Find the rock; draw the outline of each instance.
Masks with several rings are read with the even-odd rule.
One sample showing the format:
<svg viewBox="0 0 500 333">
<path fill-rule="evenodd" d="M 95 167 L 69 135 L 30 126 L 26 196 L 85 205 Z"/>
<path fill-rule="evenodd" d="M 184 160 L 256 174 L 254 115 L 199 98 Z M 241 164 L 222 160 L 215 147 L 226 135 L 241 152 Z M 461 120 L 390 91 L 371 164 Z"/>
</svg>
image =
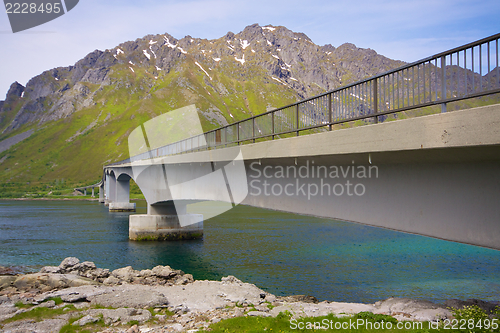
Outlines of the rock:
<svg viewBox="0 0 500 333">
<path fill-rule="evenodd" d="M 265 312 L 257 311 L 251 311 L 247 313 L 247 316 L 266 317 L 271 317 L 271 314 Z"/>
<path fill-rule="evenodd" d="M 230 275 L 226 277 L 222 277 L 221 280 L 224 283 L 235 283 L 242 284 L 243 282 L 235 277 L 231 275 Z"/>
<path fill-rule="evenodd" d="M 96 268 L 96 269 L 92 271 L 91 276 L 94 279 L 104 279 L 110 276 L 110 272 L 109 269 Z"/>
<path fill-rule="evenodd" d="M 59 332 L 64 325 L 67 324 L 67 319 L 61 318 L 55 318 L 53 319 L 46 319 L 42 321 L 29 320 L 17 321 L 6 324 L 2 327 L 2 332 L 16 333 L 35 332 Z"/>
<path fill-rule="evenodd" d="M 72 324 L 74 326 L 82 326 L 99 321 L 99 319 L 100 318 L 89 315 L 87 315 Z"/>
<path fill-rule="evenodd" d="M 15 275 L 16 273 L 12 268 L 0 266 L 0 275 Z"/>
<path fill-rule="evenodd" d="M 90 279 L 70 274 L 57 274 L 37 273 L 29 274 L 17 277 L 13 284 L 18 290 L 25 290 L 43 288 L 55 289 L 71 287 L 75 287 L 85 285 L 94 285 L 98 284 L 98 283 Z"/>
<path fill-rule="evenodd" d="M 36 307 L 39 307 L 52 308 L 56 306 L 56 304 L 54 300 L 49 300 L 49 301 L 41 303 L 41 304 Z"/>
<path fill-rule="evenodd" d="M 143 323 L 151 319 L 152 317 L 151 313 L 147 310 L 143 309 L 129 308 L 118 308 L 116 309 L 92 309 L 85 312 L 90 316 L 95 317 L 102 316 L 105 322 L 109 322 L 114 323 L 120 321 L 125 324 L 131 321 L 138 321 L 139 323 Z"/>
<path fill-rule="evenodd" d="M 110 292 L 96 295 L 87 296 L 87 299 L 93 304 L 99 304 L 106 307 L 114 307 L 112 308 L 127 307 L 141 308 L 148 307 L 162 307 L 168 305 L 168 300 L 163 294 L 146 287 L 138 285 L 123 285 L 112 289 Z"/>
<path fill-rule="evenodd" d="M 160 322 L 164 322 L 166 320 L 167 316 L 165 315 L 155 315 L 155 319 L 156 317 Z"/>
<path fill-rule="evenodd" d="M 14 281 L 18 278 L 15 276 L 0 276 L 0 290 L 4 289 L 13 285 Z"/>
<path fill-rule="evenodd" d="M 95 270 L 96 268 L 95 264 L 93 262 L 85 261 L 86 262 L 79 263 L 71 267 L 71 269 L 70 273 L 71 273 L 84 276 L 90 271 Z M 92 276 L 88 276 L 86 277 L 90 277 Z"/>
<path fill-rule="evenodd" d="M 129 333 L 138 333 L 140 332 L 138 327 L 137 325 L 133 325 L 133 326 L 129 328 L 126 332 Z"/>
<path fill-rule="evenodd" d="M 174 284 L 179 285 L 186 285 L 186 284 L 194 282 L 194 279 L 192 275 L 190 274 L 186 274 L 184 275 L 178 275 L 175 279 Z"/>
<path fill-rule="evenodd" d="M 86 302 L 88 301 L 85 295 L 77 293 L 72 293 L 68 295 L 62 295 L 60 296 L 62 300 L 63 301 L 67 303 Z"/>
<path fill-rule="evenodd" d="M 452 315 L 450 311 L 434 303 L 427 301 L 407 299 L 408 298 L 389 298 L 389 299 L 377 302 L 373 305 L 377 308 L 377 313 L 385 313 L 391 315 L 393 314 L 405 317 L 410 316 L 412 320 L 423 321 L 434 321 L 436 320 L 450 318 Z"/>
<path fill-rule="evenodd" d="M 171 328 L 172 330 L 177 331 L 179 332 L 184 330 L 183 326 L 181 324 L 177 323 L 171 325 L 169 326 L 165 326 Z"/>
<path fill-rule="evenodd" d="M 178 275 L 178 271 L 173 270 L 168 266 L 162 266 L 161 265 L 154 267 L 152 270 L 152 274 L 158 277 L 164 278 L 165 279 L 169 279 L 177 275 Z"/>
<path fill-rule="evenodd" d="M 137 271 L 133 270 L 132 266 L 128 266 L 123 268 L 117 269 L 111 272 L 111 275 L 119 279 L 120 280 L 127 282 L 132 282 L 133 278 L 137 275 Z"/>
<path fill-rule="evenodd" d="M 74 257 L 68 257 L 64 259 L 59 266 L 62 270 L 67 270 L 72 267 L 76 265 L 80 262 L 78 258 Z"/>
<path fill-rule="evenodd" d="M 271 294 L 267 294 L 265 297 L 265 301 L 272 303 L 276 301 L 277 300 L 276 296 Z"/>
<path fill-rule="evenodd" d="M 149 277 L 153 276 L 153 274 L 152 270 L 146 269 L 148 270 L 142 270 L 139 272 L 139 276 L 142 277 Z"/>
<path fill-rule="evenodd" d="M 42 269 L 38 272 L 43 273 L 50 273 L 52 274 L 63 273 L 61 267 L 57 266 L 44 266 L 46 267 L 42 267 Z"/>
<path fill-rule="evenodd" d="M 312 303 L 316 304 L 320 302 L 313 296 L 303 295 L 291 295 L 293 296 L 280 297 L 279 300 L 287 302 L 297 302 Z"/>
<path fill-rule="evenodd" d="M 487 313 L 490 314 L 494 312 L 499 305 L 494 303 L 484 301 L 476 299 L 469 299 L 465 301 L 460 300 L 456 299 L 451 299 L 453 300 L 446 300 L 443 307 L 457 309 L 462 309 L 467 306 L 471 306 L 476 305 Z"/>
<path fill-rule="evenodd" d="M 189 312 L 189 308 L 187 306 L 180 304 L 182 305 L 179 305 L 175 307 L 174 306 L 173 312 L 177 314 L 184 314 L 188 312 Z"/>
<path fill-rule="evenodd" d="M 104 280 L 103 283 L 103 284 L 108 285 L 114 285 L 121 284 L 121 280 L 114 276 L 110 276 Z"/>
</svg>

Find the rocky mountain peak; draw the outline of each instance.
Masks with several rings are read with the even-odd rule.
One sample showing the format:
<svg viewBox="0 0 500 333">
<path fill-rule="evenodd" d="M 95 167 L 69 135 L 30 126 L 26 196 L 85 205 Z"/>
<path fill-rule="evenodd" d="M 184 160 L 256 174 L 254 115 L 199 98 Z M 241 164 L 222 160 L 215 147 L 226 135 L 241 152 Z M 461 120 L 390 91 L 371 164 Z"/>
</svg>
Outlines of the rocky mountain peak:
<svg viewBox="0 0 500 333">
<path fill-rule="evenodd" d="M 253 81 L 288 92 L 296 96 L 295 100 L 311 96 L 388 70 L 402 64 L 379 55 L 372 50 L 358 48 L 353 44 L 346 43 L 336 48 L 329 44 L 319 47 L 304 33 L 294 32 L 283 26 L 261 26 L 257 23 L 246 27 L 240 33 L 229 32 L 217 39 L 209 40 L 186 36 L 179 40 L 167 33 L 147 36 L 123 43 L 112 49 L 103 51 L 95 50 L 73 65 L 49 70 L 31 79 L 24 88 L 18 82 L 12 85 L 3 107 L 14 110 L 10 104 L 24 92 L 22 105 L 16 115 L 7 119 L 13 119 L 10 124 L 0 123 L 0 130 L 11 131 L 27 123 L 37 121 L 42 123 L 67 117 L 75 112 L 97 105 L 97 97 L 105 87 L 112 86 L 112 91 L 125 88 L 132 93 L 137 92 L 147 97 L 167 76 L 186 72 L 196 76 L 200 82 L 194 85 L 186 83 L 187 77 L 177 78 L 173 84 L 191 90 L 190 94 L 205 94 L 206 88 L 200 92 L 198 84 L 211 88 L 217 98 L 222 98 L 231 92 L 224 77 L 243 83 Z M 223 124 L 227 122 L 222 111 L 217 117 Z M 102 99 L 100 103 L 106 103 L 106 99 Z"/>
<path fill-rule="evenodd" d="M 21 97 L 25 89 L 25 87 L 16 81 L 17 82 L 12 83 L 6 95 L 6 97 L 5 102 L 9 103 L 18 98 Z"/>
</svg>

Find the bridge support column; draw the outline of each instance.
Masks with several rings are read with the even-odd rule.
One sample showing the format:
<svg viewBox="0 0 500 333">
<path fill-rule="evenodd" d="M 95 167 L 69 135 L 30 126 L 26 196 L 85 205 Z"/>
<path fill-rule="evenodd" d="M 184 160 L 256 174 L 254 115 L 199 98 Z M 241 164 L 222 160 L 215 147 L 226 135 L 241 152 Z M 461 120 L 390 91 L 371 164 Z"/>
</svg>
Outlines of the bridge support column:
<svg viewBox="0 0 500 333">
<path fill-rule="evenodd" d="M 109 175 L 107 174 L 105 178 L 105 206 L 109 206 L 109 203 L 115 201 L 116 187 L 116 180 L 114 176 L 115 175 Z"/>
<path fill-rule="evenodd" d="M 174 206 L 173 202 L 167 202 L 148 206 L 148 215 L 130 215 L 129 220 L 129 239 L 134 240 L 178 240 L 197 239 L 203 237 L 203 216 L 200 214 L 186 214 L 186 207 L 178 205 Z M 181 226 L 181 222 L 185 227 Z"/>
<path fill-rule="evenodd" d="M 109 211 L 114 212 L 136 211 L 136 203 L 129 203 L 130 181 L 130 177 L 126 176 L 126 177 L 115 179 L 115 191 L 111 190 L 114 194 L 114 200 L 110 201 L 109 206 Z"/>
<path fill-rule="evenodd" d="M 100 185 L 99 190 L 99 201 L 100 203 L 104 203 L 105 202 L 104 195 L 104 182 Z"/>
</svg>

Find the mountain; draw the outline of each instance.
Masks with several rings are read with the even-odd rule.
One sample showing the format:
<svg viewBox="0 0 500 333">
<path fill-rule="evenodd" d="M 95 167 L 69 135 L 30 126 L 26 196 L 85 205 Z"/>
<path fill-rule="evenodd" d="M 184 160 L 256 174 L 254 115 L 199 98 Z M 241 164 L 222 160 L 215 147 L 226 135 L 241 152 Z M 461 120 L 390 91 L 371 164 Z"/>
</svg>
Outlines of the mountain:
<svg viewBox="0 0 500 333">
<path fill-rule="evenodd" d="M 16 82 L 11 85 L 4 102 L 0 102 L 0 141 L 32 130 L 31 137 L 19 136 L 21 141 L 0 153 L 0 174 L 4 182 L 51 182 L 63 179 L 74 183 L 94 181 L 100 177 L 102 165 L 128 157 L 127 138 L 131 131 L 142 123 L 162 113 L 194 103 L 198 109 L 203 128 L 207 130 L 276 108 L 400 66 L 405 63 L 386 58 L 372 50 L 359 48 L 352 44 L 318 46 L 303 33 L 297 33 L 281 26 L 261 26 L 254 24 L 236 34 L 229 32 L 221 38 L 210 40 L 187 36 L 179 40 L 168 34 L 152 35 L 123 43 L 112 49 L 92 52 L 72 66 L 51 69 L 31 79 L 25 87 Z"/>
</svg>

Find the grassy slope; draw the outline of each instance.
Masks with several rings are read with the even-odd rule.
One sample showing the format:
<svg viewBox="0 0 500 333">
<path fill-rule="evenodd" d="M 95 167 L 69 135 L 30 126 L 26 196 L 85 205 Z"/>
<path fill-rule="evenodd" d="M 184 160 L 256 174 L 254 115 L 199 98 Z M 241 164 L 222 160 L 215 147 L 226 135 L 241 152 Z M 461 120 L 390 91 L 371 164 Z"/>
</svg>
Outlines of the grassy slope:
<svg viewBox="0 0 500 333">
<path fill-rule="evenodd" d="M 7 157 L 0 165 L 0 173 L 3 185 L 0 189 L 0 197 L 13 192 L 19 193 L 64 184 L 68 187 L 97 182 L 102 175 L 102 165 L 128 158 L 127 138 L 131 131 L 141 124 L 165 112 L 194 103 L 201 112 L 202 127 L 205 131 L 221 126 L 214 118 L 206 117 L 204 111 L 216 107 L 229 123 L 234 121 L 229 115 L 229 111 L 238 120 L 263 112 L 270 106 L 276 107 L 296 101 L 295 93 L 279 84 L 262 82 L 257 72 L 250 81 L 241 81 L 236 78 L 239 68 L 224 68 L 224 72 L 236 73 L 230 76 L 213 71 L 213 82 L 190 61 L 175 70 L 159 76 L 157 80 L 143 68 L 135 68 L 133 73 L 127 66 L 117 66 L 113 68 L 113 77 L 120 84 L 105 87 L 101 89 L 96 85 L 85 83 L 91 91 L 98 91 L 94 99 L 96 105 L 79 111 L 66 118 L 43 124 L 31 137 L 1 153 L 0 158 Z M 228 93 L 221 96 L 217 87 L 218 83 L 223 84 Z M 12 135 L 37 126 L 32 124 L 18 129 Z M 7 115 L 12 118 L 15 110 Z"/>
</svg>

